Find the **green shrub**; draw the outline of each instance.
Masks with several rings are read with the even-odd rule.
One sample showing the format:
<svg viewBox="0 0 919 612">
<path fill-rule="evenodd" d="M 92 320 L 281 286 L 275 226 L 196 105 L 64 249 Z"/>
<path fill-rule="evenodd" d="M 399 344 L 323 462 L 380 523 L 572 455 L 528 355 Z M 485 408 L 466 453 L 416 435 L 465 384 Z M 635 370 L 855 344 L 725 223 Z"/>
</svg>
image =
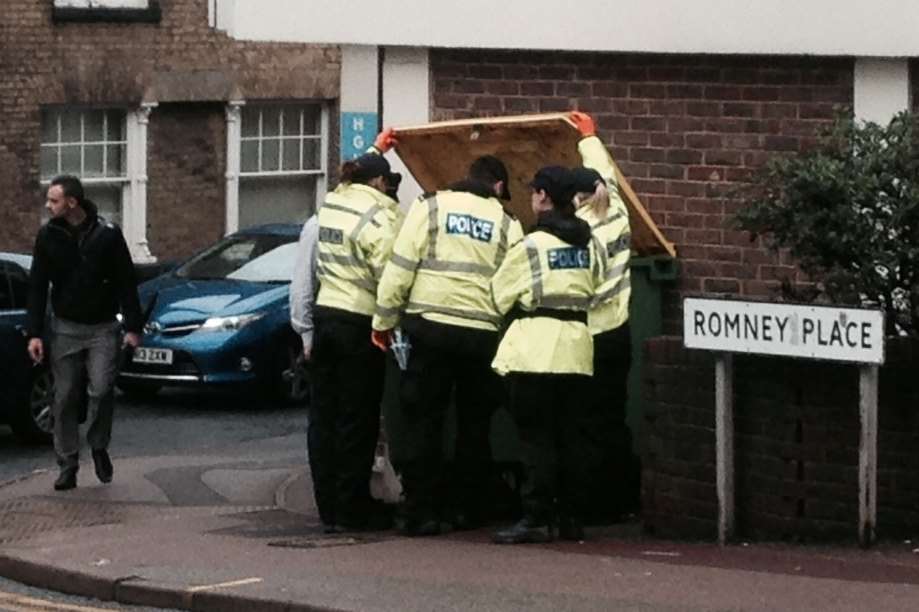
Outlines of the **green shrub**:
<svg viewBox="0 0 919 612">
<path fill-rule="evenodd" d="M 819 146 L 801 154 L 775 156 L 756 173 L 751 183 L 734 196 L 744 201 L 735 218 L 737 227 L 763 237 L 772 250 L 788 249 L 800 268 L 816 281 L 819 293 L 813 297 L 839 304 L 877 307 L 885 310 L 888 334 L 919 335 L 919 146 L 916 116 L 904 112 L 896 116 L 886 127 L 841 116 L 820 135 Z"/>
</svg>

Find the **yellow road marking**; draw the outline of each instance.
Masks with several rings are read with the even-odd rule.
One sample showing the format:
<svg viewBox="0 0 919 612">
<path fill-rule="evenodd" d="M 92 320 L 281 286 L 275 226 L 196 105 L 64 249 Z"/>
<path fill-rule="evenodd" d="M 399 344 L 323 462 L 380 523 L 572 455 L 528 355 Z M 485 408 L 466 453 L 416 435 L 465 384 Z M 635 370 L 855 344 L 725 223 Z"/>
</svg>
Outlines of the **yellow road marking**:
<svg viewBox="0 0 919 612">
<path fill-rule="evenodd" d="M 254 577 L 250 578 L 209 585 L 204 585 L 193 587 L 186 589 L 190 592 L 197 592 L 213 590 L 227 587 L 240 586 L 250 584 L 259 583 L 263 581 L 263 578 Z"/>
<path fill-rule="evenodd" d="M 64 612 L 111 612 L 111 610 L 100 608 L 74 605 L 56 601 L 44 600 L 25 596 L 14 593 L 0 591 L 0 609 L 12 612 L 35 612 L 46 611 L 55 612 L 59 611 Z"/>
</svg>

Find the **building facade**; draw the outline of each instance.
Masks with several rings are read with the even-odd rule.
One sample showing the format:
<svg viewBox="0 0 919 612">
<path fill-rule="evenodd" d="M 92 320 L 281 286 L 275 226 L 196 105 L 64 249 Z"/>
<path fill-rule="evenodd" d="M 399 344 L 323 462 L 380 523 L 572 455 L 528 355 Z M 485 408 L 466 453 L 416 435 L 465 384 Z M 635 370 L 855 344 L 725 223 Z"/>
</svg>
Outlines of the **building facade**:
<svg viewBox="0 0 919 612">
<path fill-rule="evenodd" d="M 304 220 L 324 196 L 330 167 L 337 163 L 337 131 L 328 126 L 338 124 L 340 53 L 336 46 L 299 43 L 243 42 L 226 35 L 215 4 L 193 0 L 106 0 L 90 3 L 74 0 L 8 0 L 0 14 L 0 194 L 0 250 L 28 251 L 43 217 L 43 188 L 54 175 L 63 173 L 79 175 L 104 216 L 121 224 L 136 262 L 178 259 L 237 229 L 261 223 Z"/>
<path fill-rule="evenodd" d="M 379 111 L 385 125 L 413 125 L 435 120 L 563 111 L 577 108 L 595 115 L 604 141 L 658 226 L 677 247 L 680 266 L 678 286 L 664 297 L 665 330 L 679 331 L 679 296 L 692 293 L 771 297 L 785 281 L 800 285 L 809 283 L 786 256 L 769 253 L 760 241 L 732 228 L 731 219 L 737 204 L 727 196 L 771 155 L 805 150 L 839 109 L 853 109 L 859 118 L 885 122 L 912 103 L 919 44 L 911 33 L 919 22 L 919 9 L 905 0 L 886 0 L 868 7 L 814 0 L 790 10 L 768 4 L 711 0 L 689 3 L 673 0 L 607 2 L 586 0 L 562 14 L 555 2 L 512 0 L 497 5 L 479 0 L 448 6 L 408 0 L 381 12 L 364 0 L 341 5 L 267 0 L 254 7 L 246 2 L 225 0 L 230 34 L 241 39 L 283 41 L 299 40 L 342 45 L 342 111 Z"/>
</svg>

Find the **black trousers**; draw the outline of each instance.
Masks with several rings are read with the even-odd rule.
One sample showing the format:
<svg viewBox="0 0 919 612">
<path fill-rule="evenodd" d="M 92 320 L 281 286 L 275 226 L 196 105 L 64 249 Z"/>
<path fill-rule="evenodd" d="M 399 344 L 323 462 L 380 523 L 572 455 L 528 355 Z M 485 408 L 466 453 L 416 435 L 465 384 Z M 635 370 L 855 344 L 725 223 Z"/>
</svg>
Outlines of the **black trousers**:
<svg viewBox="0 0 919 612">
<path fill-rule="evenodd" d="M 371 318 L 325 309 L 316 311 L 311 377 L 312 399 L 309 410 L 308 449 L 316 502 L 322 522 L 329 525 L 337 523 L 357 523 L 365 520 L 370 511 L 371 501 L 369 485 L 380 424 L 380 411 L 385 355 L 370 343 Z"/>
<path fill-rule="evenodd" d="M 580 517 L 580 510 L 587 504 L 584 466 L 586 461 L 582 430 L 589 408 L 587 398 L 591 377 L 580 375 L 512 373 L 508 376 L 511 408 L 520 437 L 524 472 L 521 493 L 524 515 L 536 523 L 553 522 L 556 513 L 575 518 Z"/>
<path fill-rule="evenodd" d="M 489 437 L 492 415 L 503 399 L 500 380 L 490 367 L 497 347 L 498 333 L 431 322 L 418 317 L 408 317 L 402 323 L 412 345 L 407 369 L 401 374 L 400 401 L 407 448 L 398 449 L 408 517 L 433 517 L 444 510 L 459 511 L 486 519 L 492 460 Z M 453 462 L 445 463 L 445 419 L 452 400 L 456 408 L 456 435 Z"/>
<path fill-rule="evenodd" d="M 590 379 L 589 410 L 584 413 L 581 430 L 586 462 L 584 467 L 591 490 L 591 505 L 582 512 L 599 520 L 614 517 L 637 509 L 640 484 L 640 470 L 637 458 L 632 451 L 632 435 L 626 423 L 627 384 L 631 361 L 631 340 L 629 327 L 628 323 L 617 328 L 594 336 L 594 376 Z"/>
</svg>

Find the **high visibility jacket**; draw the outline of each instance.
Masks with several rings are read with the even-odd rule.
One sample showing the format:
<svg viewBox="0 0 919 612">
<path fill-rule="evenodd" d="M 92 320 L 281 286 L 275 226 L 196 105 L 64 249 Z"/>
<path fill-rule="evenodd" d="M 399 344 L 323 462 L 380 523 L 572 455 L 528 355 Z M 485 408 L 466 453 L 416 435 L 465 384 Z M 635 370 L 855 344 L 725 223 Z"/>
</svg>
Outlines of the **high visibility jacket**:
<svg viewBox="0 0 919 612">
<path fill-rule="evenodd" d="M 593 375 L 593 342 L 586 321 L 564 320 L 560 317 L 546 316 L 526 316 L 538 309 L 582 313 L 585 319 L 599 281 L 600 270 L 596 262 L 596 249 L 593 242 L 588 248 L 574 247 L 549 233 L 537 230 L 525 237 L 523 241 L 511 248 L 504 263 L 492 280 L 491 286 L 497 309 L 501 313 L 507 313 L 516 305 L 523 313 L 512 321 L 501 341 L 492 366 L 501 376 L 511 372 Z"/>
<path fill-rule="evenodd" d="M 360 184 L 342 184 L 327 196 L 318 212 L 319 232 L 317 267 L 320 288 L 316 301 L 317 305 L 369 316 L 373 315 L 378 281 L 390 254 L 399 218 L 398 203 L 373 187 Z"/>
<path fill-rule="evenodd" d="M 590 225 L 595 239 L 602 245 L 599 254 L 603 280 L 597 291 L 595 302 L 589 313 L 589 328 L 594 335 L 620 327 L 628 320 L 631 290 L 629 264 L 631 255 L 629 218 L 627 209 L 619 194 L 617 177 L 609 154 L 599 138 L 593 136 L 582 139 L 578 146 L 584 166 L 595 170 L 605 179 L 609 195 L 609 207 L 605 218 L 601 218 L 592 207 L 582 207 L 576 214 Z"/>
<path fill-rule="evenodd" d="M 416 314 L 435 322 L 497 332 L 502 319 L 495 309 L 490 292 L 490 280 L 504 260 L 509 247 L 524 237 L 520 223 L 505 211 L 495 197 L 482 197 L 471 192 L 446 190 L 419 198 L 411 205 L 394 246 L 392 256 L 384 271 L 377 293 L 377 307 L 373 322 L 374 329 L 383 330 L 396 327 L 402 313 Z"/>
</svg>

